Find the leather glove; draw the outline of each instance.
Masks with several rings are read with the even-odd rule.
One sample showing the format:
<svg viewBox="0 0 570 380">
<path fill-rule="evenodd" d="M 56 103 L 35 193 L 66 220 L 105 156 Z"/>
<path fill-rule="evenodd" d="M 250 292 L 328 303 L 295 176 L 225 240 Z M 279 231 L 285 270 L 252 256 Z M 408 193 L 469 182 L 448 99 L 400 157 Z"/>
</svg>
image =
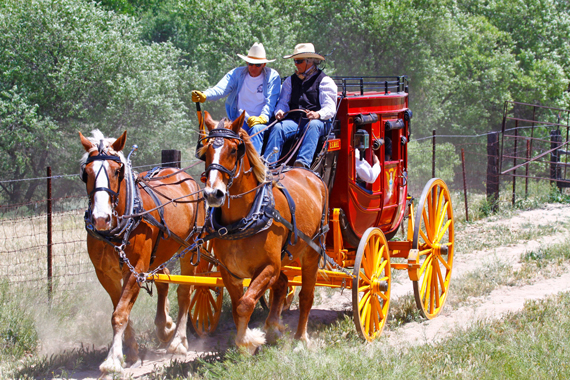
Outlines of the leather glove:
<svg viewBox="0 0 570 380">
<path fill-rule="evenodd" d="M 202 92 L 197 90 L 193 90 L 191 94 L 192 94 L 192 101 L 194 102 L 198 102 L 202 103 L 206 101 L 207 96 Z"/>
<path fill-rule="evenodd" d="M 250 128 L 258 124 L 265 124 L 269 121 L 268 120 L 265 115 L 262 115 L 258 116 L 252 116 L 247 119 L 247 123 Z"/>
</svg>

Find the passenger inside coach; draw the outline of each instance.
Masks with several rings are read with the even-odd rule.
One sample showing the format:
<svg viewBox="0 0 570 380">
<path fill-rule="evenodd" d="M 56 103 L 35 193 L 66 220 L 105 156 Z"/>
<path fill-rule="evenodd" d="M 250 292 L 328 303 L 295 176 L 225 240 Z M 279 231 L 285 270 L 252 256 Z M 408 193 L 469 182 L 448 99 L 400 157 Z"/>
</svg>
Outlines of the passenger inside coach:
<svg viewBox="0 0 570 380">
<path fill-rule="evenodd" d="M 361 187 L 366 188 L 366 183 L 374 183 L 381 172 L 381 168 L 379 160 L 376 154 L 372 154 L 374 163 L 371 167 L 370 163 L 365 158 L 365 153 L 369 146 L 369 136 L 367 131 L 360 129 L 354 135 L 355 161 L 355 168 L 357 176 L 357 182 Z"/>
</svg>

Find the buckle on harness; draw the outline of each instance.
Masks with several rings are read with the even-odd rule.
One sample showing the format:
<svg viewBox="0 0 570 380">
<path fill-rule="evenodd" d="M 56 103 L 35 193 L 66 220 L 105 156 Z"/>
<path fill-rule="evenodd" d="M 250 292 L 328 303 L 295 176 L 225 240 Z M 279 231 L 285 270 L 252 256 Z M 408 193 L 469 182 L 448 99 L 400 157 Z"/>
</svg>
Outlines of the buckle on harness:
<svg viewBox="0 0 570 380">
<path fill-rule="evenodd" d="M 227 235 L 228 231 L 226 227 L 221 227 L 218 231 L 219 236 L 223 236 Z"/>
</svg>

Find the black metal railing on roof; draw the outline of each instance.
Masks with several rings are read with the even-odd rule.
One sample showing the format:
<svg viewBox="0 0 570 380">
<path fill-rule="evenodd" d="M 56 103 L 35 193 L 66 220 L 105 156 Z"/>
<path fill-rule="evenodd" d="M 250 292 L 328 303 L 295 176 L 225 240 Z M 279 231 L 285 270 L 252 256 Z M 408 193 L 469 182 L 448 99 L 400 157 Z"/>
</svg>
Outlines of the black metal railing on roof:
<svg viewBox="0 0 570 380">
<path fill-rule="evenodd" d="M 366 91 L 383 92 L 386 94 L 391 93 L 405 92 L 408 93 L 409 87 L 408 77 L 404 75 L 405 76 L 333 76 L 331 77 L 342 91 L 343 96 L 347 96 L 348 92 L 359 92 L 362 96 Z"/>
</svg>

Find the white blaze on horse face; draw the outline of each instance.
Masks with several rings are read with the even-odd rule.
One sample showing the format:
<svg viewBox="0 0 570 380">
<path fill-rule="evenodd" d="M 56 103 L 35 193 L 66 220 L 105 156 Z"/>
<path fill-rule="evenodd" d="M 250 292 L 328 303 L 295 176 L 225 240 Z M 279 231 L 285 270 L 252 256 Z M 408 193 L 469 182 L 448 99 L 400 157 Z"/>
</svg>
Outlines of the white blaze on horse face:
<svg viewBox="0 0 570 380">
<path fill-rule="evenodd" d="M 105 231 L 111 229 L 112 215 L 112 211 L 110 195 L 107 191 L 98 191 L 94 193 L 93 206 L 93 210 L 92 214 L 95 227 L 98 230 Z M 110 184 L 108 178 L 109 163 L 106 161 L 93 161 L 93 170 L 96 177 L 95 188 L 110 188 Z"/>
<path fill-rule="evenodd" d="M 222 174 L 219 170 L 213 169 L 208 172 L 208 179 L 206 187 L 204 190 L 209 205 L 213 207 L 218 207 L 222 205 L 225 200 L 225 195 L 227 190 L 226 185 L 223 180 Z M 214 144 L 214 156 L 212 162 L 213 163 L 220 165 L 220 161 L 222 152 L 224 145 L 222 139 L 222 144 Z M 218 196 L 223 193 L 222 197 Z"/>
</svg>

